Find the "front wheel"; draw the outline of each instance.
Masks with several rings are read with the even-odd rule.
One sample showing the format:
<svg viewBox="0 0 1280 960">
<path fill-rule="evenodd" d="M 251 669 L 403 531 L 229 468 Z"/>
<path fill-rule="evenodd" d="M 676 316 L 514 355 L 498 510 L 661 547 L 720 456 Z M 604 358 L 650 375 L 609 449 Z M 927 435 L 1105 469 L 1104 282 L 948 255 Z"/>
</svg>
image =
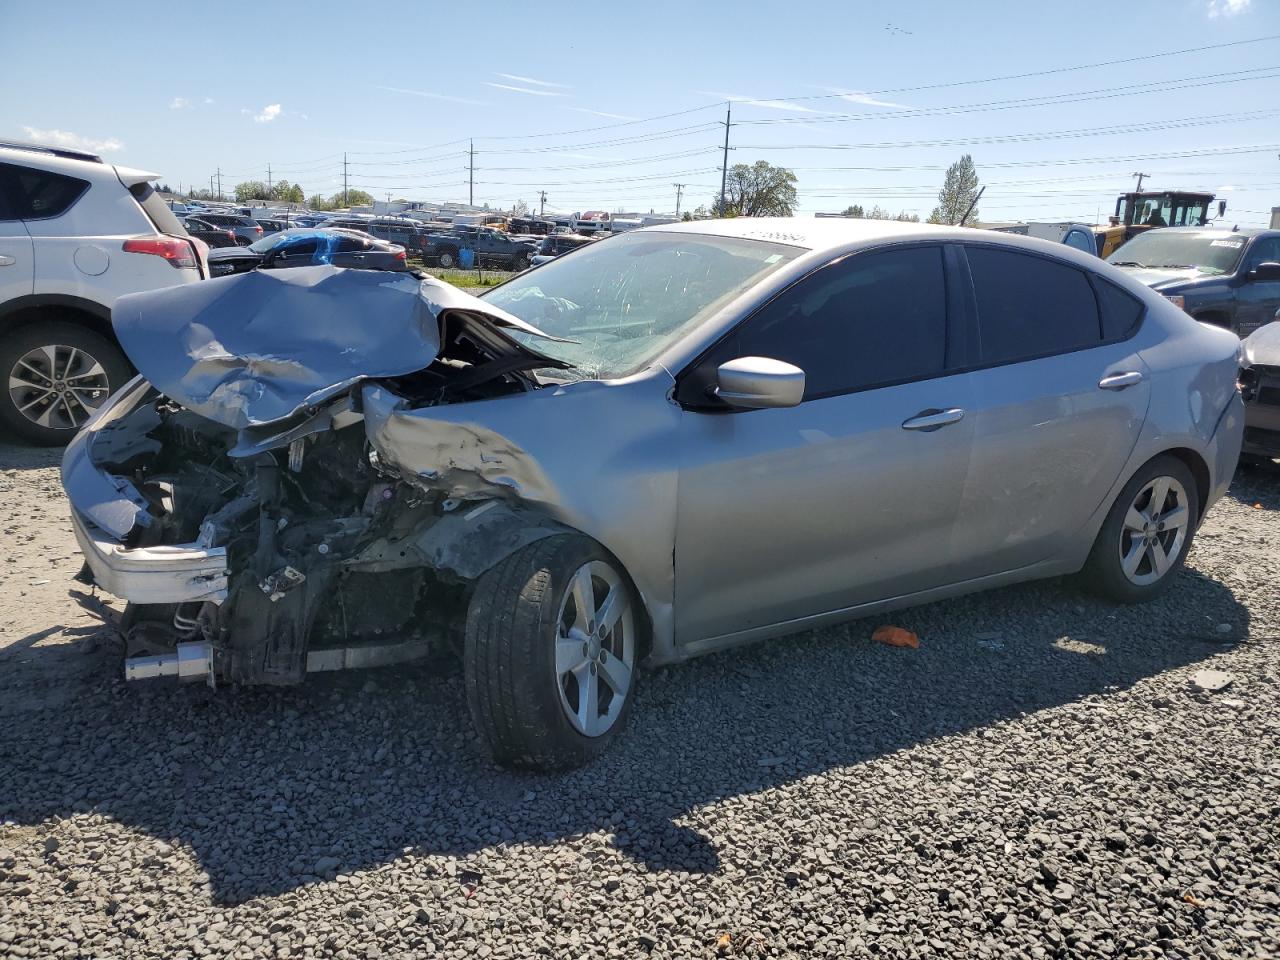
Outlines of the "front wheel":
<svg viewBox="0 0 1280 960">
<path fill-rule="evenodd" d="M 0 343 L 0 373 L 5 374 L 7 388 L 0 396 L 0 422 L 24 441 L 41 445 L 61 445 L 66 443 L 112 394 L 130 378 L 129 366 L 119 348 L 100 334 L 68 321 L 34 322 L 7 334 Z"/>
<path fill-rule="evenodd" d="M 571 768 L 587 763 L 603 751 L 623 727 L 633 696 L 637 648 L 637 617 L 632 587 L 613 559 L 595 542 L 579 535 L 562 535 L 538 541 L 516 552 L 479 578 L 468 610 L 463 660 L 467 697 L 474 721 L 495 760 L 501 765 L 549 770 Z"/>
<path fill-rule="evenodd" d="M 456 262 L 455 256 L 450 251 L 444 251 L 439 254 L 438 259 L 439 266 L 442 268 L 450 268 L 454 266 Z"/>
<path fill-rule="evenodd" d="M 1135 603 L 1152 599 L 1167 589 L 1188 553 L 1199 519 L 1198 489 L 1194 476 L 1182 461 L 1171 455 L 1162 455 L 1145 464 L 1126 485 L 1117 498 L 1101 528 L 1083 572 L 1085 582 L 1096 592 L 1120 602 Z"/>
<path fill-rule="evenodd" d="M 514 263 L 514 270 L 519 271 L 523 271 L 529 268 L 532 263 L 531 257 L 528 255 L 522 255 L 517 257 Z"/>
</svg>

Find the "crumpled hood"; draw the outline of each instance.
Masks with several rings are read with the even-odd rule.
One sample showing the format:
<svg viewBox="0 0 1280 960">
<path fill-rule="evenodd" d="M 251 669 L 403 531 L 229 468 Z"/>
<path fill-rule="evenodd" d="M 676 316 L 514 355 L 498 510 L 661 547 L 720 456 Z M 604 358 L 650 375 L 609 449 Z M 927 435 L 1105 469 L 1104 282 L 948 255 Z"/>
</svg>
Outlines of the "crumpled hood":
<svg viewBox="0 0 1280 960">
<path fill-rule="evenodd" d="M 1259 328 L 1244 340 L 1245 355 L 1249 363 L 1255 365 L 1280 367 L 1280 320 L 1276 320 Z"/>
<path fill-rule="evenodd" d="M 162 393 L 202 416 L 238 430 L 283 419 L 338 394 L 362 379 L 404 375 L 428 366 L 440 351 L 440 320 L 446 311 L 459 311 L 472 319 L 554 340 L 527 323 L 445 283 L 404 273 L 340 268 L 327 265 L 245 273 L 121 297 L 113 308 L 113 323 L 119 341 L 136 368 Z"/>
<path fill-rule="evenodd" d="M 1139 282 L 1157 291 L 1175 284 L 1193 280 L 1205 279 L 1205 275 L 1193 268 L 1189 269 L 1170 269 L 1152 268 L 1118 267 L 1124 272 Z"/>
</svg>

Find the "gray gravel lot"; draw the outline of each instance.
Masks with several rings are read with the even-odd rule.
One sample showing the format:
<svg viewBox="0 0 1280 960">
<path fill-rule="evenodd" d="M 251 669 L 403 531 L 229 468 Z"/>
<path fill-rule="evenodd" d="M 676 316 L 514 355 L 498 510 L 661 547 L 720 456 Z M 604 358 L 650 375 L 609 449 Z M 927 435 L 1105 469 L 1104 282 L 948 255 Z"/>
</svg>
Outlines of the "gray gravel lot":
<svg viewBox="0 0 1280 960">
<path fill-rule="evenodd" d="M 712 957 L 716 956 L 1043 957 L 1144 956 L 1277 957 L 1280 946 L 1280 470 L 1244 472 L 1208 518 L 1176 587 L 1155 605 L 1118 609 L 1057 580 L 931 605 L 893 618 L 921 636 L 918 651 L 871 644 L 872 621 L 811 633 L 644 676 L 628 732 L 599 764 L 566 776 L 515 775 L 494 770 L 477 749 L 454 666 L 318 676 L 299 689 L 237 691 L 122 683 L 117 646 L 83 608 L 95 602 L 69 578 L 79 568 L 51 453 L 0 446 L 0 495 L 5 549 L 0 586 L 0 957 Z M 1206 693 L 1193 681 L 1206 668 L 1225 672 L 1229 686 Z"/>
</svg>

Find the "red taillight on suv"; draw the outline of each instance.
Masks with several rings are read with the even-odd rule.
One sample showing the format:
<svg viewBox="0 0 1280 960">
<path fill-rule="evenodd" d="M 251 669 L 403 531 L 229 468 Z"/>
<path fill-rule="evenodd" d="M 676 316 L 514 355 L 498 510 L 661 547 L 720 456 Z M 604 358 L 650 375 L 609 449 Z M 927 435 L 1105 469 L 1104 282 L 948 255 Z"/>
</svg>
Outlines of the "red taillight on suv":
<svg viewBox="0 0 1280 960">
<path fill-rule="evenodd" d="M 197 263 L 192 246 L 186 240 L 167 236 L 152 236 L 127 239 L 123 245 L 123 250 L 127 252 L 159 256 L 165 259 L 175 268 L 196 267 Z"/>
</svg>

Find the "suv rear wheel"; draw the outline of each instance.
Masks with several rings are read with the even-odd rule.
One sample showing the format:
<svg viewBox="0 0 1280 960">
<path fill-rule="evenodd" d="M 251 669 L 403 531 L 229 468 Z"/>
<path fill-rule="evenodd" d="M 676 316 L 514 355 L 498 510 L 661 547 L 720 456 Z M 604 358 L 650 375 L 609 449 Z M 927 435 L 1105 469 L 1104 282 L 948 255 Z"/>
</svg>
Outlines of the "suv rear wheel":
<svg viewBox="0 0 1280 960">
<path fill-rule="evenodd" d="M 26 442 L 44 445 L 64 445 L 114 391 L 120 388 L 130 377 L 129 367 L 119 348 L 102 336 L 73 322 L 36 322 L 9 332 L 0 341 L 0 375 L 5 376 L 5 389 L 0 395 L 0 423 Z"/>
</svg>

